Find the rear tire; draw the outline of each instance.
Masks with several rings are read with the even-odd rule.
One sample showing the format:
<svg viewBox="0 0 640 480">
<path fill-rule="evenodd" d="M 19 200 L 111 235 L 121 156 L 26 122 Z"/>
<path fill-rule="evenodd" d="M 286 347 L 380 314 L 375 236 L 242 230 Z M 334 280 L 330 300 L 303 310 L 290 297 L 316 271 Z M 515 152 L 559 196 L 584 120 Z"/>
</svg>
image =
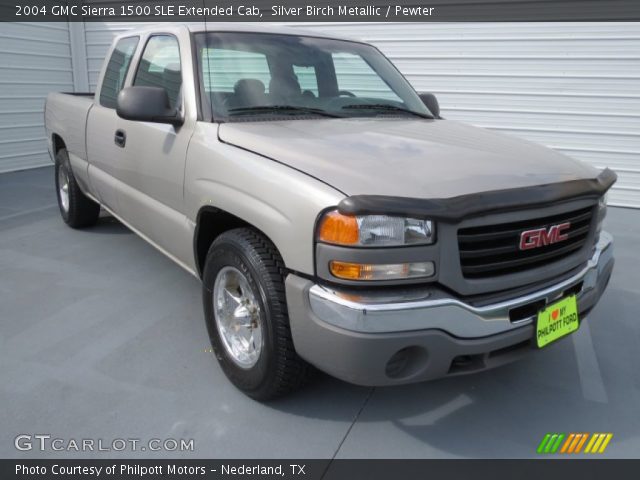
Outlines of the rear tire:
<svg viewBox="0 0 640 480">
<path fill-rule="evenodd" d="M 239 228 L 223 233 L 212 243 L 206 259 L 203 276 L 203 302 L 206 322 L 212 346 L 221 367 L 225 374 L 236 387 L 252 398 L 263 402 L 295 391 L 307 382 L 313 370 L 311 366 L 299 357 L 294 348 L 290 330 L 283 277 L 285 273 L 283 260 L 274 245 L 260 233 L 248 228 Z"/>
<path fill-rule="evenodd" d="M 63 148 L 56 153 L 55 170 L 55 182 L 58 204 L 61 215 L 65 223 L 75 229 L 91 226 L 97 222 L 100 211 L 100 206 L 95 202 L 82 193 L 73 174 L 70 164 L 67 150 Z"/>
</svg>

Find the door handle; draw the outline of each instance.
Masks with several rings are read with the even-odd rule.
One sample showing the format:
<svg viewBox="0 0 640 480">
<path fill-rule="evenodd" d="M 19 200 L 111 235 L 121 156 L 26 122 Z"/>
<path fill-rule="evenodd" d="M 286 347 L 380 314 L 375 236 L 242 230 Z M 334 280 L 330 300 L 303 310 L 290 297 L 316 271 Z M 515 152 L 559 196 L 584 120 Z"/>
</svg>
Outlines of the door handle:
<svg viewBox="0 0 640 480">
<path fill-rule="evenodd" d="M 117 131 L 116 129 L 114 140 L 115 144 L 122 148 L 124 148 L 126 143 L 126 133 L 124 130 L 118 129 Z"/>
</svg>

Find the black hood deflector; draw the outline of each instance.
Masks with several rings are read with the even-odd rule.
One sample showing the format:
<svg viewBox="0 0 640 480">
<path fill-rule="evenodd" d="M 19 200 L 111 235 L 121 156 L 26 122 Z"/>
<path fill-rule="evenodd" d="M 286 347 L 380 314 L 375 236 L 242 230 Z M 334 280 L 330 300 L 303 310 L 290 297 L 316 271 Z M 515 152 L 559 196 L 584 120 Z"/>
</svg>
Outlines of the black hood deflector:
<svg viewBox="0 0 640 480">
<path fill-rule="evenodd" d="M 563 201 L 588 198 L 597 198 L 605 194 L 617 179 L 617 174 L 606 167 L 595 179 L 581 179 L 543 185 L 476 193 L 443 199 L 427 199 L 372 195 L 356 195 L 343 199 L 337 207 L 342 214 L 360 215 L 375 214 L 398 215 L 426 218 L 448 222 L 456 222 L 477 214 L 509 212 L 526 208 L 539 208 Z"/>
</svg>

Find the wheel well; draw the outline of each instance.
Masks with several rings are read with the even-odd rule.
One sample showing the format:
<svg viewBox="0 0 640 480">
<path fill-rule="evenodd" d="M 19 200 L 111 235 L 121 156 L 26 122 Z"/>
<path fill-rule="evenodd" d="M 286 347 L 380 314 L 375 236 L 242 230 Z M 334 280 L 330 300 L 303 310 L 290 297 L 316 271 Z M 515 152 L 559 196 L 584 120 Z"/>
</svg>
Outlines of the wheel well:
<svg viewBox="0 0 640 480">
<path fill-rule="evenodd" d="M 245 227 L 256 228 L 242 219 L 223 210 L 213 207 L 203 207 L 198 214 L 194 239 L 194 252 L 197 270 L 200 276 L 202 276 L 207 253 L 211 245 L 219 235 L 227 231 L 236 228 Z"/>
<path fill-rule="evenodd" d="M 54 153 L 57 153 L 60 149 L 65 148 L 66 148 L 66 146 L 63 140 L 59 135 L 53 133 L 52 138 L 54 149 Z"/>
</svg>

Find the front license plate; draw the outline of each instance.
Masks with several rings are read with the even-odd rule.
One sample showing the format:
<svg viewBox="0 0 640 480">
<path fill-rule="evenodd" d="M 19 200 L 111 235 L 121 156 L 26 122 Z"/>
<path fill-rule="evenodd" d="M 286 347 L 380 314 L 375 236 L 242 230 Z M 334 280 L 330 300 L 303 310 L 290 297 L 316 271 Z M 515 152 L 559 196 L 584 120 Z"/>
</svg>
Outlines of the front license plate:
<svg viewBox="0 0 640 480">
<path fill-rule="evenodd" d="M 577 330 L 579 326 L 577 303 L 576 296 L 572 295 L 550 305 L 538 313 L 536 329 L 536 336 L 537 346 L 541 348 Z"/>
</svg>

